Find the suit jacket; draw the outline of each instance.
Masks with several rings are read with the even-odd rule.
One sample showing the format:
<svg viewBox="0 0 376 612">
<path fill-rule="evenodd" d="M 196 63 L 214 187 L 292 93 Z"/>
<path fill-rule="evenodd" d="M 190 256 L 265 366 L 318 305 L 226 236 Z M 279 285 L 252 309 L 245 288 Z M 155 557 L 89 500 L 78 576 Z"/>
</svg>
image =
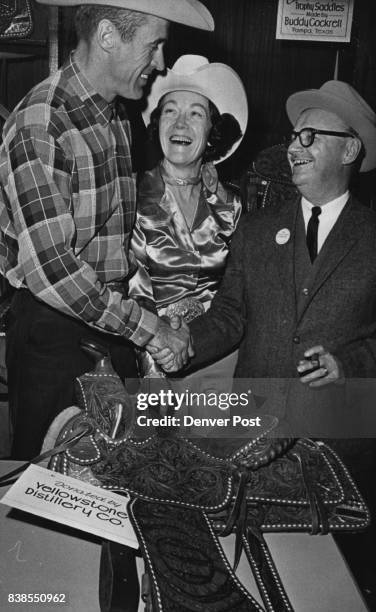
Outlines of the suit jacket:
<svg viewBox="0 0 376 612">
<path fill-rule="evenodd" d="M 321 426 L 330 406 L 334 429 L 344 414 L 343 402 L 348 391 L 335 385 L 328 385 L 318 391 L 307 387 L 298 380 L 296 366 L 307 348 L 320 344 L 341 360 L 347 378 L 376 377 L 376 214 L 350 197 L 323 246 L 317 260 L 317 273 L 302 306 L 301 300 L 298 314 L 295 281 L 295 232 L 300 199 L 279 209 L 264 209 L 243 217 L 234 236 L 224 279 L 209 311 L 190 325 L 198 362 L 212 358 L 240 342 L 239 355 L 235 376 L 244 379 L 280 379 L 280 406 L 275 408 L 277 415 L 284 417 L 294 411 L 300 426 L 307 414 L 307 406 L 312 412 L 308 435 L 317 435 L 312 429 L 314 423 Z M 288 230 L 289 236 L 286 242 L 275 239 L 281 229 Z M 322 435 L 339 435 L 337 431 L 328 430 L 326 422 Z M 338 410 L 334 410 L 335 399 Z"/>
</svg>

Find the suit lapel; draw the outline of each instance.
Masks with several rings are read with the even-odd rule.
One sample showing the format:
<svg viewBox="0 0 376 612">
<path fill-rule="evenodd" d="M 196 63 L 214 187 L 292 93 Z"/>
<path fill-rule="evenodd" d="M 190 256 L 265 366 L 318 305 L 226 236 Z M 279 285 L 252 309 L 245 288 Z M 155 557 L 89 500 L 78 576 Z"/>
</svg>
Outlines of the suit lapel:
<svg viewBox="0 0 376 612">
<path fill-rule="evenodd" d="M 273 240 L 275 241 L 276 265 L 278 270 L 279 278 L 283 290 L 285 305 L 292 313 L 294 311 L 296 316 L 296 305 L 294 267 L 295 234 L 296 230 L 298 208 L 300 200 L 300 195 L 296 200 L 287 206 L 282 208 L 273 229 L 274 231 Z M 283 240 L 284 233 L 287 229 L 290 234 L 286 243 Z"/>
<path fill-rule="evenodd" d="M 354 204 L 352 197 L 350 196 L 349 200 L 344 208 L 326 240 L 315 263 L 314 271 L 315 275 L 312 280 L 309 296 L 306 302 L 305 307 L 299 314 L 299 319 L 301 318 L 313 298 L 328 278 L 337 268 L 347 256 L 353 248 L 356 243 L 360 240 L 364 230 L 364 221 L 362 216 L 357 210 Z"/>
</svg>

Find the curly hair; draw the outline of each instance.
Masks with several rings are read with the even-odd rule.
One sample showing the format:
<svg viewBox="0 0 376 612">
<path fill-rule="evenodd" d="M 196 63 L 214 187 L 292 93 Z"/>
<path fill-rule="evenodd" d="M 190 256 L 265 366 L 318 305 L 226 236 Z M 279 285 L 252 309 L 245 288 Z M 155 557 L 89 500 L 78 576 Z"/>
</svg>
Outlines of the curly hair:
<svg viewBox="0 0 376 612">
<path fill-rule="evenodd" d="M 233 115 L 228 113 L 220 114 L 216 106 L 209 100 L 209 109 L 212 126 L 209 134 L 206 148 L 203 157 L 203 162 L 209 162 L 216 161 L 222 158 L 242 136 L 242 134 L 239 123 Z M 163 97 L 159 102 L 157 107 L 153 110 L 150 116 L 150 122 L 147 130 L 149 138 L 157 148 L 162 158 L 163 154 L 161 147 L 159 137 L 159 122 Z"/>
</svg>

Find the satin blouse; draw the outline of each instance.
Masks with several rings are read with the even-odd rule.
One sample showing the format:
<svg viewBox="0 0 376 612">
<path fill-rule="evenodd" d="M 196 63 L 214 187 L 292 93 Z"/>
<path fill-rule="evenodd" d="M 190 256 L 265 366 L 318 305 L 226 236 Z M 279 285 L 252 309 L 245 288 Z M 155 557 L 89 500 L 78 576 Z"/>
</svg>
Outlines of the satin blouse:
<svg viewBox="0 0 376 612">
<path fill-rule="evenodd" d="M 145 298 L 153 303 L 158 310 L 189 296 L 199 300 L 207 307 L 214 296 L 224 272 L 231 237 L 235 229 L 241 213 L 240 199 L 225 189 L 218 180 L 217 172 L 213 164 L 204 164 L 202 168 L 198 202 L 190 229 L 179 205 L 179 199 L 174 194 L 179 187 L 168 183 L 168 179 L 161 164 L 145 173 L 139 183 L 137 217 L 130 245 L 138 262 L 138 270 L 129 282 L 129 296 L 133 298 Z"/>
</svg>

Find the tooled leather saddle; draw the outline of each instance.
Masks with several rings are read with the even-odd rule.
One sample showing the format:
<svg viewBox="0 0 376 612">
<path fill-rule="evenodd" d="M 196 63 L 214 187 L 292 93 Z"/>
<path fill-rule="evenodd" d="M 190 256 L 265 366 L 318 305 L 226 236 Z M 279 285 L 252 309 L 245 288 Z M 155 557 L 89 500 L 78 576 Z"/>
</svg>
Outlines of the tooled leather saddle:
<svg viewBox="0 0 376 612">
<path fill-rule="evenodd" d="M 0 0 L 0 40 L 11 40 L 25 38 L 32 32 L 33 24 L 31 6 L 30 0 Z"/>
<path fill-rule="evenodd" d="M 94 346 L 85 346 L 98 359 L 95 370 L 77 379 L 79 405 L 59 429 L 53 443 L 61 450 L 50 461 L 50 468 L 112 491 L 130 494 L 129 513 L 138 538 L 148 577 L 148 586 L 143 594 L 147 611 L 160 612 L 194 610 L 199 612 L 254 611 L 263 609 L 236 577 L 235 570 L 243 549 L 253 572 L 266 612 L 287 612 L 293 610 L 263 536 L 266 531 L 305 531 L 313 534 L 362 529 L 369 524 L 369 513 L 348 471 L 336 454 L 324 443 L 307 439 L 275 438 L 272 434 L 276 423 L 274 417 L 265 417 L 263 434 L 239 446 L 239 440 L 229 440 L 193 442 L 184 438 L 176 428 L 157 428 L 147 439 L 137 438 L 134 429 L 134 402 L 111 367 L 108 356 Z M 234 568 L 230 566 L 222 549 L 219 536 L 236 532 Z M 101 610 L 112 610 L 111 605 L 102 601 Z"/>
</svg>

